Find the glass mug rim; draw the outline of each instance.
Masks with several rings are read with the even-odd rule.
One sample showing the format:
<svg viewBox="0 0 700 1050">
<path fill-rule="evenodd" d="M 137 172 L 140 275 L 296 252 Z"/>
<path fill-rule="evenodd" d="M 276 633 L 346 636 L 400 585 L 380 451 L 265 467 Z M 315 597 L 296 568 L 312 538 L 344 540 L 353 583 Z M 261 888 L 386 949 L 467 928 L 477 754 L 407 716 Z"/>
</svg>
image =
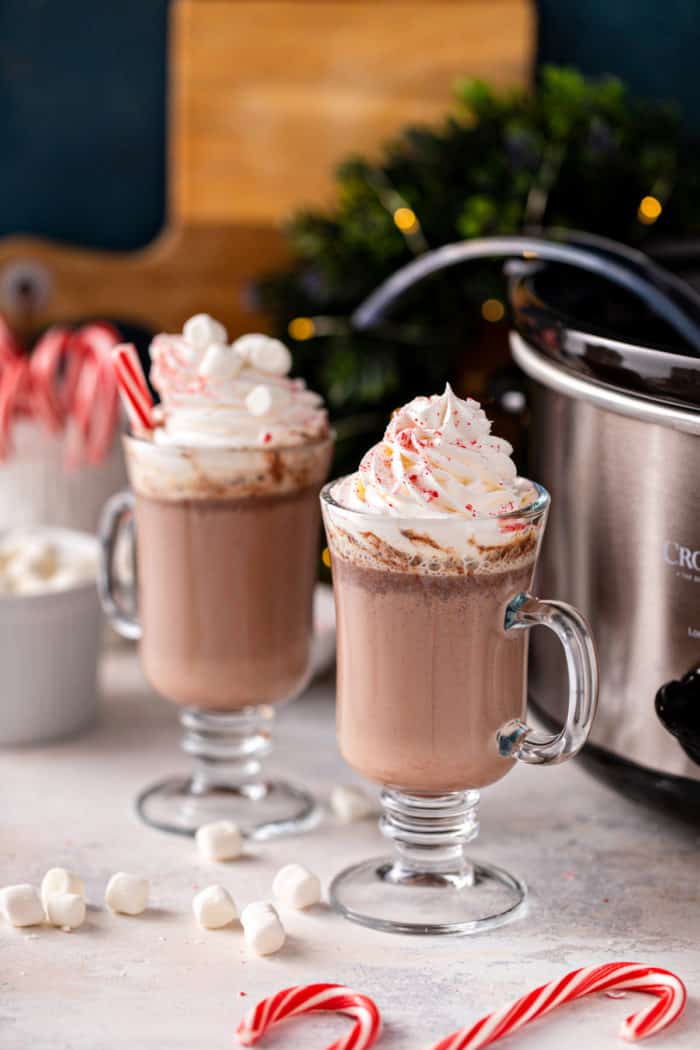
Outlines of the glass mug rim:
<svg viewBox="0 0 700 1050">
<path fill-rule="evenodd" d="M 452 525 L 463 517 L 454 513 L 447 513 L 427 516 L 397 515 L 387 515 L 357 510 L 338 501 L 332 494 L 335 487 L 353 475 L 344 475 L 326 483 L 321 490 L 320 495 L 322 503 L 333 509 L 339 510 L 359 521 L 376 524 L 378 519 L 386 521 L 398 521 L 415 525 L 423 529 L 442 526 L 448 524 Z M 551 503 L 551 496 L 547 489 L 539 483 L 519 475 L 515 481 L 529 486 L 536 491 L 536 498 L 525 506 L 502 514 L 494 515 L 479 515 L 463 518 L 464 523 L 469 525 L 514 521 L 536 521 L 547 511 Z"/>
<path fill-rule="evenodd" d="M 148 448 L 155 449 L 166 456 L 170 455 L 175 456 L 194 453 L 208 457 L 218 455 L 230 457 L 239 454 L 243 455 L 276 453 L 291 454 L 298 450 L 308 450 L 315 447 L 321 448 L 336 441 L 336 432 L 331 429 L 325 435 L 300 442 L 284 445 L 223 445 L 159 443 L 145 437 L 128 432 L 122 434 L 122 442 L 128 449 L 132 444 L 136 448 Z"/>
</svg>

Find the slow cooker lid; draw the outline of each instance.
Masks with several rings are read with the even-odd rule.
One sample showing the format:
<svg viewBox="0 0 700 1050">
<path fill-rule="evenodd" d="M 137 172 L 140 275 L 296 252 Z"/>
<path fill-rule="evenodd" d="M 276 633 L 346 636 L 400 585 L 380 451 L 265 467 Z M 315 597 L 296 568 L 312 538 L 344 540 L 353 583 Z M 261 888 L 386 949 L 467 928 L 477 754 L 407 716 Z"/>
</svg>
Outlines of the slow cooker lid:
<svg viewBox="0 0 700 1050">
<path fill-rule="evenodd" d="M 593 382 L 634 395 L 700 411 L 700 353 L 636 296 L 593 273 L 556 262 L 518 260 L 508 263 L 509 289 L 515 327 L 528 344 L 550 360 Z M 686 293 L 678 296 L 679 306 L 696 321 L 700 318 L 700 297 L 687 285 Z"/>
</svg>

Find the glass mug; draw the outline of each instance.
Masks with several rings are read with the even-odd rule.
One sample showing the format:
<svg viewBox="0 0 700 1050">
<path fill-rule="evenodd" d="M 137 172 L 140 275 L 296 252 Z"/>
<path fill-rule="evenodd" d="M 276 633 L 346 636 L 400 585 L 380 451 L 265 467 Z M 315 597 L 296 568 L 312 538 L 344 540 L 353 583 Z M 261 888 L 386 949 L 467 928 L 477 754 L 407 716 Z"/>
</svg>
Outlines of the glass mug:
<svg viewBox="0 0 700 1050">
<path fill-rule="evenodd" d="M 356 772 L 382 786 L 380 830 L 394 843 L 394 856 L 368 860 L 338 874 L 331 885 L 331 905 L 350 919 L 371 927 L 396 932 L 462 934 L 495 927 L 515 917 L 525 904 L 526 887 L 518 878 L 495 866 L 469 861 L 465 847 L 478 835 L 478 790 L 502 778 L 518 761 L 544 765 L 574 757 L 589 735 L 597 704 L 597 660 L 590 631 L 581 614 L 566 604 L 529 595 L 550 501 L 548 493 L 539 485 L 519 480 L 537 494 L 529 506 L 496 518 L 396 518 L 351 510 L 334 500 L 335 481 L 322 490 L 322 508 L 331 557 L 337 621 L 337 731 L 341 754 Z M 527 692 L 527 631 L 538 624 L 552 629 L 564 647 L 570 677 L 567 723 L 558 735 L 540 735 L 525 724 Z"/>
<path fill-rule="evenodd" d="M 117 633 L 139 641 L 143 673 L 157 692 L 181 705 L 182 749 L 195 760 L 192 776 L 171 778 L 146 789 L 136 802 L 142 820 L 160 829 L 189 834 L 210 820 L 231 818 L 251 837 L 262 838 L 308 827 L 318 814 L 313 797 L 302 788 L 262 777 L 261 764 L 271 749 L 270 730 L 274 703 L 299 695 L 309 680 L 312 631 L 312 602 L 317 573 L 319 524 L 318 492 L 329 471 L 332 439 L 269 450 L 162 446 L 127 436 L 125 450 L 132 491 L 118 494 L 106 504 L 100 527 L 101 559 L 98 584 L 103 607 Z"/>
</svg>

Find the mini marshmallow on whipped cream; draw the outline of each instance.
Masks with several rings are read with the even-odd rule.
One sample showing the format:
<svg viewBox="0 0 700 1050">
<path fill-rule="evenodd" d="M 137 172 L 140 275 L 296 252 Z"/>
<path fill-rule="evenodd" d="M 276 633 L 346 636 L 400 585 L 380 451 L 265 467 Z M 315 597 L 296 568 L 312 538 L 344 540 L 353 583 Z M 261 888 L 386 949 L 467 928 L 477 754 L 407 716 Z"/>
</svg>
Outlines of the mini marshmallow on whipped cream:
<svg viewBox="0 0 700 1050">
<path fill-rule="evenodd" d="M 261 448 L 287 447 L 322 438 L 328 435 L 328 421 L 321 397 L 307 388 L 303 380 L 290 378 L 292 359 L 288 348 L 279 340 L 260 333 L 246 334 L 230 343 L 224 326 L 205 313 L 189 318 L 180 334 L 161 333 L 153 339 L 150 350 L 152 364 L 149 378 L 162 399 L 155 415 L 154 441 L 159 444 L 189 447 Z"/>
<path fill-rule="evenodd" d="M 67 590 L 95 580 L 96 576 L 96 562 L 94 557 L 86 555 L 85 551 L 78 552 L 70 543 L 62 542 L 59 531 L 33 527 L 25 530 L 17 529 L 0 536 L 0 595 L 21 595 L 40 594 Z"/>
</svg>

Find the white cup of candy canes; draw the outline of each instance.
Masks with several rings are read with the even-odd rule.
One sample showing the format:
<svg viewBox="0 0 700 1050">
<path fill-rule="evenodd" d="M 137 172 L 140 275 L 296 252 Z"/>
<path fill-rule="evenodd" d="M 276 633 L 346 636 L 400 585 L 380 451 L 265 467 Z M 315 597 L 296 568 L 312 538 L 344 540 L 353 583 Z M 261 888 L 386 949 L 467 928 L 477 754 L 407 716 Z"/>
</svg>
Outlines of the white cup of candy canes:
<svg viewBox="0 0 700 1050">
<path fill-rule="evenodd" d="M 121 416 L 113 368 L 109 353 L 120 337 L 112 326 L 98 321 L 75 328 L 53 325 L 38 339 L 31 350 L 23 346 L 0 317 L 0 529 L 47 524 L 94 532 L 104 500 L 124 484 L 125 472 L 119 436 Z"/>
</svg>

